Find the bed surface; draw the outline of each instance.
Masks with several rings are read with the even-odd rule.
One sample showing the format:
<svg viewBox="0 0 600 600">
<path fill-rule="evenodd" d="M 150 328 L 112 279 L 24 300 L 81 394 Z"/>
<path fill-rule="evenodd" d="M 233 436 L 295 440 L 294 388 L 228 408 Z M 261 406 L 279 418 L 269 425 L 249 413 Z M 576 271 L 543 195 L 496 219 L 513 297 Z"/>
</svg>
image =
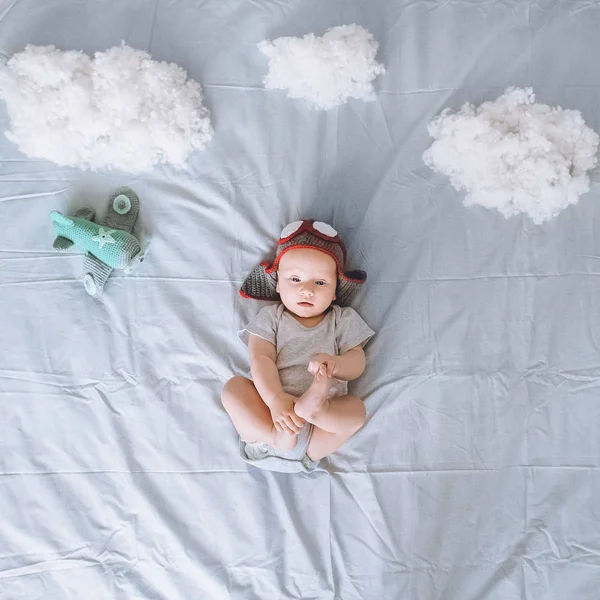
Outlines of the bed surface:
<svg viewBox="0 0 600 600">
<path fill-rule="evenodd" d="M 599 184 L 554 220 L 538 227 L 522 215 L 507 220 L 494 211 L 462 206 L 462 195 L 424 165 L 420 156 L 431 142 L 426 125 L 444 107 L 496 98 L 507 86 L 533 86 L 539 101 L 580 110 L 589 126 L 600 131 L 600 5 L 589 1 L 524 1 L 261 0 L 53 1 L 0 1 L 0 51 L 8 57 L 30 43 L 94 53 L 122 43 L 148 51 L 156 59 L 176 62 L 203 86 L 216 135 L 205 151 L 195 152 L 182 172 L 159 166 L 149 174 L 89 173 L 26 157 L 0 135 L 0 600 L 191 600 L 195 599 L 434 600 L 593 600 L 600 590 L 600 389 Z M 270 255 L 282 225 L 303 217 L 331 222 L 348 244 L 350 267 L 365 269 L 370 277 L 353 305 L 377 334 L 367 347 L 368 370 L 350 389 L 366 401 L 369 423 L 313 476 L 293 476 L 255 471 L 240 461 L 235 432 L 218 399 L 225 380 L 248 369 L 247 352 L 235 334 L 261 305 L 238 297 L 237 288 L 253 266 Z M 316 32 L 347 22 L 363 25 L 376 36 L 387 72 L 376 80 L 376 102 L 352 102 L 325 112 L 261 87 L 268 61 L 255 47 L 261 39 Z M 93 205 L 102 213 L 110 193 L 121 184 L 136 190 L 142 203 L 138 232 L 153 239 L 149 258 L 133 276 L 112 275 L 100 304 L 84 294 L 82 254 L 55 254 L 49 212 Z M 9 126 L 5 105 L 0 103 L 0 128 Z"/>
</svg>

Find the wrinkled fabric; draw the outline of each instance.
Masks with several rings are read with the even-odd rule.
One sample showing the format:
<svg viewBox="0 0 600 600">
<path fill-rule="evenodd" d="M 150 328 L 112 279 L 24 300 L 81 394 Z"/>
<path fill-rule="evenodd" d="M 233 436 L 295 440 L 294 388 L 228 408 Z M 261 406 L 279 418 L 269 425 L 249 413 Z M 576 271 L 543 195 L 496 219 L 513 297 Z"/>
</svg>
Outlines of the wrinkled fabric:
<svg viewBox="0 0 600 600">
<path fill-rule="evenodd" d="M 0 52 L 8 56 L 32 42 L 93 53 L 121 43 L 146 50 L 157 60 L 175 61 L 202 85 L 216 133 L 209 147 L 193 155 L 183 171 L 161 167 L 147 175 L 91 174 L 24 157 L 0 135 L 0 600 L 264 599 L 365 600 L 554 600 L 595 598 L 600 585 L 600 323 L 598 174 L 592 175 L 591 192 L 545 225 L 462 204 L 462 195 L 424 165 L 420 156 L 431 142 L 425 126 L 442 108 L 493 99 L 509 85 L 533 87 L 540 102 L 578 109 L 591 127 L 600 130 L 600 6 L 590 1 L 360 0 L 232 0 L 80 1 L 2 0 L 0 4 Z M 254 470 L 240 459 L 236 434 L 218 399 L 225 381 L 248 370 L 247 352 L 235 335 L 261 306 L 237 295 L 245 275 L 271 252 L 284 225 L 306 217 L 330 223 L 347 243 L 350 263 L 362 266 L 370 276 L 351 304 L 377 333 L 366 348 L 367 369 L 349 391 L 365 399 L 369 422 L 316 473 L 291 475 Z M 268 62 L 255 46 L 262 39 L 317 33 L 346 22 L 364 25 L 380 43 L 377 58 L 387 69 L 374 83 L 378 98 L 321 112 L 261 86 Z M 112 274 L 98 303 L 83 288 L 83 253 L 54 253 L 50 211 L 71 212 L 91 204 L 101 217 L 111 191 L 126 184 L 140 196 L 139 236 L 152 241 L 147 259 L 133 275 Z M 5 107 L 0 104 L 0 125 L 8 126 Z"/>
</svg>

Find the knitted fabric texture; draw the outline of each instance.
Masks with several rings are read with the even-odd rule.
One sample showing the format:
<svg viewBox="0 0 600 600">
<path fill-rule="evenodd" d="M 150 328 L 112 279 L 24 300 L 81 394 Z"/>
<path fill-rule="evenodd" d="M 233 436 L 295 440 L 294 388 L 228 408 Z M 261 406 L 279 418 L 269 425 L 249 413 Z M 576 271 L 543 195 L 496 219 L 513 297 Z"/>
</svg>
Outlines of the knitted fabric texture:
<svg viewBox="0 0 600 600">
<path fill-rule="evenodd" d="M 104 225 L 111 228 L 124 230 L 131 233 L 139 214 L 139 199 L 133 190 L 126 188 L 120 188 L 111 195 L 109 202 L 109 207 L 104 220 Z M 113 269 L 105 264 L 95 256 L 88 252 L 84 264 L 85 274 L 84 282 L 87 293 L 97 299 L 101 297 L 105 285 Z M 128 202 L 123 202 L 123 195 Z M 119 211 L 114 208 L 116 203 Z"/>
<path fill-rule="evenodd" d="M 276 257 L 272 265 L 266 262 L 261 263 L 252 271 L 243 284 L 240 293 L 243 297 L 264 300 L 279 300 L 279 295 L 276 290 L 277 280 L 277 271 L 280 259 L 288 250 L 302 248 L 312 248 L 326 253 L 335 260 L 338 272 L 336 294 L 336 303 L 340 305 L 346 305 L 354 294 L 366 280 L 367 274 L 363 271 L 344 271 L 346 256 L 346 251 L 342 242 L 337 235 L 333 238 L 320 234 L 311 227 L 313 220 L 305 220 L 300 228 L 288 237 L 279 240 L 276 252 Z"/>
<path fill-rule="evenodd" d="M 109 200 L 109 207 L 104 220 L 104 225 L 116 229 L 122 229 L 131 233 L 139 215 L 139 198 L 131 189 L 124 187 L 116 190 L 111 196 Z M 88 252 L 84 265 L 86 274 L 84 280 L 87 293 L 98 300 L 102 295 L 104 287 L 113 269 Z M 129 202 L 129 206 L 122 202 L 124 195 Z M 116 210 L 115 203 L 119 211 Z"/>
<path fill-rule="evenodd" d="M 53 211 L 51 215 L 55 231 L 58 237 L 54 245 L 55 249 L 63 250 L 74 244 L 87 251 L 110 268 L 125 269 L 134 263 L 141 253 L 141 247 L 138 241 L 131 233 L 139 213 L 139 200 L 136 194 L 127 188 L 121 188 L 111 196 L 108 211 L 102 226 L 92 221 L 94 214 L 93 209 L 86 208 L 78 210 L 73 217 L 66 217 L 57 211 Z"/>
<path fill-rule="evenodd" d="M 91 253 L 104 263 L 113 268 L 123 269 L 129 265 L 140 252 L 141 248 L 137 239 L 128 232 L 118 229 L 113 229 L 107 226 L 101 226 L 91 221 L 78 217 L 66 217 L 57 211 L 52 211 L 51 216 L 56 234 L 69 240 L 79 247 Z"/>
<path fill-rule="evenodd" d="M 320 250 L 331 256 L 336 262 L 337 268 L 343 271 L 346 255 L 345 247 L 336 235 L 337 241 L 322 238 L 310 231 L 301 228 L 287 239 L 280 240 L 277 246 L 276 253 L 276 259 L 271 269 L 276 271 L 281 256 L 288 250 L 294 248 L 310 248 Z"/>
<path fill-rule="evenodd" d="M 84 278 L 84 283 L 87 293 L 97 299 L 102 296 L 104 287 L 113 269 L 101 261 L 90 253 L 87 253 L 84 265 L 86 274 Z"/>
</svg>

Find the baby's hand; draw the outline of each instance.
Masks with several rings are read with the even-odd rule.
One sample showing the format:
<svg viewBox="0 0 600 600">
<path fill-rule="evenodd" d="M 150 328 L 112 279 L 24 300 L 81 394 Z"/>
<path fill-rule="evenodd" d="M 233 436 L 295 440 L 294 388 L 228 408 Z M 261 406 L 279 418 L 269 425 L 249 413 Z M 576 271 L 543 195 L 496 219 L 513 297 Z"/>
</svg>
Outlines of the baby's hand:
<svg viewBox="0 0 600 600">
<path fill-rule="evenodd" d="M 298 398 L 284 392 L 281 392 L 267 405 L 270 411 L 274 425 L 277 431 L 291 435 L 296 435 L 300 430 L 306 421 L 297 415 L 294 410 L 294 403 Z"/>
<path fill-rule="evenodd" d="M 312 375 L 316 375 L 320 368 L 324 366 L 327 377 L 331 378 L 334 377 L 337 365 L 337 357 L 333 355 L 322 353 L 315 356 L 309 363 L 308 370 Z"/>
</svg>

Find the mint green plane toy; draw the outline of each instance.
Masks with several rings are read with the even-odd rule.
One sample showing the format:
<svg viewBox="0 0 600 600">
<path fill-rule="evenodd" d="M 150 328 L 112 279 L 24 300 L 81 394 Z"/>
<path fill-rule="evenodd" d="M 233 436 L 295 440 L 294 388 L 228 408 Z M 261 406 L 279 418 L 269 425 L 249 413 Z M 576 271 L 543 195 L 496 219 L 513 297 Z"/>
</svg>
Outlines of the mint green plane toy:
<svg viewBox="0 0 600 600">
<path fill-rule="evenodd" d="M 52 211 L 51 216 L 57 237 L 53 245 L 56 250 L 66 250 L 74 245 L 86 251 L 84 286 L 89 295 L 99 298 L 102 294 L 105 283 L 113 269 L 121 269 L 128 273 L 132 272 L 144 259 L 147 247 L 143 248 L 132 232 L 139 213 L 139 200 L 136 194 L 128 188 L 121 188 L 111 196 L 107 214 L 101 226 L 93 221 L 95 211 L 90 208 L 79 209 L 74 216 L 67 217 L 57 211 Z"/>
</svg>

